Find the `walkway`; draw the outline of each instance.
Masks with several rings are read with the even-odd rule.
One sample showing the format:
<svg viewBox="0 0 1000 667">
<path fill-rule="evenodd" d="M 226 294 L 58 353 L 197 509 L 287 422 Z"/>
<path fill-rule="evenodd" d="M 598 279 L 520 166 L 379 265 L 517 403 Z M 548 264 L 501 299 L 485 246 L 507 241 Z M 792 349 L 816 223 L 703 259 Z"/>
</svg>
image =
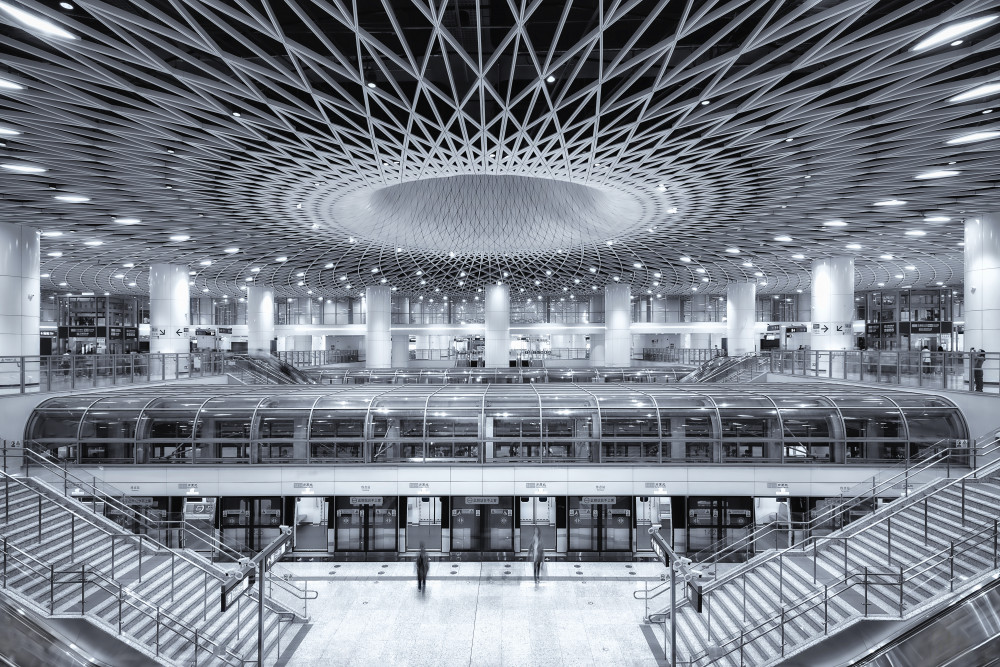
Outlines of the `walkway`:
<svg viewBox="0 0 1000 667">
<path fill-rule="evenodd" d="M 654 628 L 642 624 L 643 601 L 633 599 L 632 592 L 643 587 L 643 581 L 657 582 L 666 569 L 658 563 L 546 563 L 541 585 L 534 585 L 529 562 L 490 563 L 442 561 L 432 562 L 426 594 L 417 593 L 413 563 L 281 563 L 294 577 L 308 579 L 310 588 L 319 590 L 319 598 L 308 608 L 313 623 L 284 664 L 290 667 L 310 667 L 410 665 L 423 667 L 470 666 L 638 666 L 665 664 L 656 660 L 650 642 Z"/>
</svg>

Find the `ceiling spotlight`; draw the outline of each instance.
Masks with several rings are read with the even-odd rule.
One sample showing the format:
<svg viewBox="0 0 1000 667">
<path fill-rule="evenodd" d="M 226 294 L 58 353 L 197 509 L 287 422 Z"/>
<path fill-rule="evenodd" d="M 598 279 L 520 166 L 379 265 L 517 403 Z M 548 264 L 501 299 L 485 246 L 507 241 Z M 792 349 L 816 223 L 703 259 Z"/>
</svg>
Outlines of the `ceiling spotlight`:
<svg viewBox="0 0 1000 667">
<path fill-rule="evenodd" d="M 374 82 L 369 82 L 366 84 L 368 88 L 372 89 L 376 88 L 376 83 Z"/>
<path fill-rule="evenodd" d="M 918 237 L 926 235 L 926 232 L 922 230 L 909 230 L 905 232 L 905 235 Z"/>
<path fill-rule="evenodd" d="M 0 89 L 17 90 L 23 90 L 23 86 L 12 81 L 6 79 L 0 78 Z"/>
<path fill-rule="evenodd" d="M 666 192 L 666 187 L 664 186 L 666 185 L 660 184 L 655 188 L 660 192 Z"/>
<path fill-rule="evenodd" d="M 0 10 L 25 27 L 49 36 L 56 37 L 64 39 L 75 40 L 76 36 L 70 33 L 49 21 L 33 14 L 20 9 L 11 5 L 6 2 L 0 2 Z"/>
<path fill-rule="evenodd" d="M 884 255 L 880 255 L 880 259 L 886 260 L 890 260 L 894 259 L 894 256 L 890 254 L 882 254 Z"/>
<path fill-rule="evenodd" d="M 907 203 L 905 200 L 894 199 L 885 200 L 879 201 L 873 203 L 874 206 L 887 207 L 891 207 L 903 205 Z"/>
<path fill-rule="evenodd" d="M 123 263 L 123 265 L 122 266 L 126 268 L 134 268 L 135 264 L 131 262 L 126 262 L 128 263 Z"/>
<path fill-rule="evenodd" d="M 904 267 L 907 270 L 916 270 L 916 266 L 914 265 L 908 265 Z"/>
<path fill-rule="evenodd" d="M 993 139 L 1000 136 L 1000 131 L 992 130 L 985 130 L 963 135 L 947 140 L 945 143 L 949 145 L 960 145 Z"/>
<path fill-rule="evenodd" d="M 831 220 L 824 222 L 824 226 L 833 227 L 842 227 L 847 226 L 847 222 L 840 220 Z"/>
<path fill-rule="evenodd" d="M 45 237 L 56 237 L 64 235 L 62 231 L 54 230 L 49 231 L 44 231 L 40 234 Z"/>
<path fill-rule="evenodd" d="M 926 217 L 924 219 L 925 222 L 948 222 L 952 219 L 950 217 L 940 216 L 932 216 Z"/>
<path fill-rule="evenodd" d="M 550 74 L 545 79 L 547 83 L 553 83 L 557 80 L 555 76 Z"/>
<path fill-rule="evenodd" d="M 326 269 L 330 269 L 334 267 L 334 263 L 331 262 L 324 265 L 325 270 Z"/>
<path fill-rule="evenodd" d="M 103 244 L 103 241 L 97 240 L 89 240 L 84 242 L 84 245 L 91 246 L 95 246 L 93 247 L 99 246 Z"/>
<path fill-rule="evenodd" d="M 203 260 L 199 262 L 201 266 L 211 266 L 213 262 L 211 261 L 213 260 Z"/>
<path fill-rule="evenodd" d="M 785 235 L 782 235 L 774 237 L 774 241 L 781 242 L 790 242 L 792 241 L 792 237 Z"/>
<path fill-rule="evenodd" d="M 796 260 L 803 260 L 805 259 L 805 255 L 801 254 L 796 254 L 792 255 L 792 258 Z"/>
<path fill-rule="evenodd" d="M 955 170 L 934 170 L 917 174 L 914 178 L 917 180 L 927 180 L 951 177 L 959 174 L 962 172 Z"/>
<path fill-rule="evenodd" d="M 593 274 L 596 274 L 598 270 L 597 267 L 592 267 L 589 267 L 589 272 Z"/>
<path fill-rule="evenodd" d="M 59 251 L 58 251 L 47 252 L 47 256 L 52 257 L 56 257 L 54 258 L 60 257 L 64 254 L 63 253 Z"/>
<path fill-rule="evenodd" d="M 999 15 L 987 15 L 951 24 L 938 30 L 916 44 L 911 50 L 916 51 L 923 51 L 947 43 L 953 43 L 956 39 L 981 28 L 995 21 Z"/>
<path fill-rule="evenodd" d="M 171 241 L 178 242 L 183 242 L 189 240 L 191 236 L 187 235 L 180 234 L 178 235 L 173 235 L 169 237 Z"/>
<path fill-rule="evenodd" d="M 285 256 L 282 256 L 275 258 L 274 262 L 282 263 L 287 261 L 289 259 Z"/>
<path fill-rule="evenodd" d="M 21 134 L 21 132 L 10 128 L 0 126 L 0 136 L 17 136 Z"/>
<path fill-rule="evenodd" d="M 851 250 L 858 250 L 863 249 L 861 245 L 856 243 L 846 244 L 845 248 Z"/>
<path fill-rule="evenodd" d="M 993 82 L 978 86 L 951 98 L 947 101 L 954 103 L 967 101 L 989 96 L 1000 92 L 1000 82 Z"/>
<path fill-rule="evenodd" d="M 234 254 L 239 252 L 241 250 L 237 247 L 228 247 L 230 248 L 225 248 L 224 251 L 227 254 Z"/>
<path fill-rule="evenodd" d="M 40 167 L 31 165 L 15 163 L 1 163 L 0 167 L 9 171 L 28 174 L 43 173 L 47 171 L 47 169 Z"/>
<path fill-rule="evenodd" d="M 703 100 L 699 103 L 703 106 L 709 105 L 711 101 L 707 100 Z"/>
<path fill-rule="evenodd" d="M 689 263 L 692 261 L 691 257 L 683 256 L 678 259 L 682 262 Z"/>
<path fill-rule="evenodd" d="M 724 251 L 727 253 L 734 254 L 739 254 L 741 249 L 733 247 L 732 248 L 728 248 Z"/>
<path fill-rule="evenodd" d="M 60 2 L 59 5 L 62 8 L 66 10 L 72 10 L 75 8 L 74 7 L 71 3 L 67 2 Z"/>
<path fill-rule="evenodd" d="M 135 218 L 124 217 L 122 218 L 114 218 L 114 222 L 118 224 L 125 225 L 136 225 L 141 223 L 141 219 Z"/>
<path fill-rule="evenodd" d="M 54 196 L 55 200 L 68 203 L 82 203 L 90 201 L 92 199 L 89 197 L 77 195 L 70 195 L 58 195 Z"/>
</svg>

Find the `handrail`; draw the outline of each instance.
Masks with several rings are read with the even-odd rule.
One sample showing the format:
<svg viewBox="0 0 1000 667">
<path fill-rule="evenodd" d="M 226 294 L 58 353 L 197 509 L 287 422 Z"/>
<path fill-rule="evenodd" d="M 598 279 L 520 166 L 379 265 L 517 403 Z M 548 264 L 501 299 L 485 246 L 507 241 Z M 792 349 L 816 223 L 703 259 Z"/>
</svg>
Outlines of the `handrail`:
<svg viewBox="0 0 1000 667">
<path fill-rule="evenodd" d="M 877 475 L 871 476 L 872 485 L 868 487 L 866 481 L 854 486 L 866 485 L 866 491 L 846 499 L 841 495 L 841 500 L 835 505 L 824 507 L 820 513 L 806 521 L 782 521 L 782 525 L 794 525 L 799 530 L 812 530 L 842 514 L 849 508 L 857 505 L 864 501 L 873 499 L 878 492 L 895 486 L 900 476 L 907 478 L 920 468 L 919 473 L 941 463 L 936 460 L 939 456 L 942 461 L 953 454 L 948 453 L 955 448 L 943 448 L 928 457 L 920 458 L 918 466 L 911 466 L 909 461 L 903 463 L 906 467 L 896 475 L 876 483 Z M 771 530 L 770 526 L 764 526 L 731 543 L 720 540 L 694 554 L 691 560 L 700 565 L 717 564 L 719 558 L 747 549 L 757 542 L 768 536 Z M 700 555 L 710 553 L 711 557 L 702 560 Z M 949 439 L 943 439 L 931 446 L 935 447 Z M 961 448 L 959 452 L 971 452 L 969 448 Z M 719 544 L 724 544 L 723 548 L 719 548 Z"/>
<path fill-rule="evenodd" d="M 895 514 L 908 508 L 908 505 L 892 504 L 883 509 L 883 511 L 874 513 L 841 529 L 842 535 L 809 536 L 797 545 L 791 546 L 784 549 L 770 551 L 747 562 L 745 567 L 726 574 L 712 582 L 705 587 L 707 591 L 717 588 L 740 574 L 793 551 L 805 552 L 811 547 L 815 557 L 818 543 L 823 540 L 838 539 L 859 534 L 875 526 L 880 525 L 887 519 Z M 911 499 L 926 491 L 929 487 L 934 486 L 933 491 L 937 492 L 963 482 L 969 477 L 979 474 L 988 474 L 1000 469 L 1000 458 L 982 468 L 975 469 L 964 475 L 947 482 L 941 486 L 937 486 L 940 480 L 929 482 L 923 488 L 906 497 Z M 855 530 L 860 524 L 865 524 L 862 528 Z M 990 444 L 997 445 L 1000 440 Z M 845 532 L 853 530 L 849 535 Z"/>
<path fill-rule="evenodd" d="M 77 583 L 76 581 L 64 582 L 56 581 L 56 575 L 82 575 L 81 586 L 85 586 L 88 581 L 86 577 L 91 576 L 90 582 L 106 592 L 115 596 L 118 601 L 155 620 L 157 625 L 163 625 L 163 620 L 194 634 L 194 644 L 196 653 L 201 642 L 215 655 L 223 658 L 228 664 L 233 664 L 228 658 L 235 660 L 235 665 L 243 665 L 242 659 L 228 647 L 223 647 L 216 641 L 200 635 L 196 629 L 182 619 L 156 605 L 132 590 L 127 593 L 121 583 L 107 576 L 86 564 L 79 569 L 63 570 L 55 570 L 52 564 L 46 563 L 32 554 L 3 538 L 1 548 L 6 558 L 13 549 L 13 558 L 21 563 L 34 573 L 48 579 L 52 586 L 62 586 Z M 25 560 L 33 561 L 42 567 L 37 569 L 28 564 Z M 181 634 L 176 628 L 168 625 L 168 629 L 177 634 Z M 190 637 L 182 635 L 186 641 L 191 642 Z M 55 613 L 53 607 L 48 613 Z M 225 653 L 220 656 L 220 649 Z M 150 609 L 156 612 L 151 614 Z M 6 580 L 3 585 L 7 587 Z"/>
</svg>

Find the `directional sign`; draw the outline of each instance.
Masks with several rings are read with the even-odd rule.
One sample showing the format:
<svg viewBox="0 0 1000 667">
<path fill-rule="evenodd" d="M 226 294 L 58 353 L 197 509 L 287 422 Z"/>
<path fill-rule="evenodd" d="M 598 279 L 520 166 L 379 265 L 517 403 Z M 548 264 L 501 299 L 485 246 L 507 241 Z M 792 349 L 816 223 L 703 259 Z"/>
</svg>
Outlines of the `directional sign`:
<svg viewBox="0 0 1000 667">
<path fill-rule="evenodd" d="M 839 332 L 843 332 L 844 330 L 843 325 L 837 325 L 836 327 L 836 331 Z"/>
<path fill-rule="evenodd" d="M 252 567 L 243 572 L 241 577 L 231 582 L 222 584 L 221 587 L 221 611 L 225 612 L 249 589 L 251 582 L 251 578 L 254 572 Z"/>
<path fill-rule="evenodd" d="M 175 332 L 175 334 L 179 336 L 183 334 L 183 330 L 180 328 L 178 328 Z"/>
<path fill-rule="evenodd" d="M 825 333 L 829 331 L 829 327 L 827 325 L 823 325 L 821 330 Z"/>
<path fill-rule="evenodd" d="M 164 329 L 158 329 L 158 334 L 159 336 L 163 336 L 166 334 L 166 330 Z"/>
</svg>

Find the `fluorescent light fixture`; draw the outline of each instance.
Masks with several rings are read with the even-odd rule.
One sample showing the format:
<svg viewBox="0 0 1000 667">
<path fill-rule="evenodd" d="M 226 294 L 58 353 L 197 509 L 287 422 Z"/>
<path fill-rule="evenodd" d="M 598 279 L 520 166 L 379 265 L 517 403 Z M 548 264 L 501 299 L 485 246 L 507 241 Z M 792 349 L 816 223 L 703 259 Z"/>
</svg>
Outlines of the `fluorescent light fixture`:
<svg viewBox="0 0 1000 667">
<path fill-rule="evenodd" d="M 22 90 L 25 88 L 23 86 L 12 81 L 6 79 L 0 78 L 0 89 L 15 90 Z"/>
<path fill-rule="evenodd" d="M 985 130 L 963 135 L 947 140 L 945 143 L 949 145 L 959 145 L 978 142 L 993 139 L 1000 136 L 1000 131 L 992 130 Z"/>
<path fill-rule="evenodd" d="M 0 2 L 0 10 L 27 28 L 47 35 L 64 39 L 75 40 L 76 36 L 47 20 L 13 6 L 5 2 Z"/>
<path fill-rule="evenodd" d="M 989 96 L 1000 92 L 1000 82 L 993 82 L 978 86 L 949 99 L 948 102 L 954 103 L 967 101 Z"/>
<path fill-rule="evenodd" d="M 21 132 L 10 128 L 0 126 L 0 136 L 17 136 L 21 134 Z"/>
<path fill-rule="evenodd" d="M 78 195 L 70 195 L 58 195 L 54 196 L 55 200 L 67 203 L 82 203 L 87 202 L 92 199 L 89 197 Z"/>
<path fill-rule="evenodd" d="M 833 227 L 842 227 L 847 226 L 848 223 L 841 220 L 831 220 L 824 222 L 824 226 Z"/>
<path fill-rule="evenodd" d="M 119 279 L 123 279 L 125 278 L 125 274 L 119 273 L 114 275 L 114 278 Z"/>
<path fill-rule="evenodd" d="M 913 47 L 911 51 L 922 51 L 950 42 L 981 28 L 995 21 L 999 16 L 994 14 L 970 19 L 949 25 L 938 30 L 919 42 Z"/>
<path fill-rule="evenodd" d="M 928 180 L 944 178 L 955 176 L 961 173 L 959 170 L 934 170 L 932 171 L 924 172 L 916 175 L 914 178 L 917 180 Z"/>
<path fill-rule="evenodd" d="M 916 266 L 914 265 L 908 265 L 903 268 L 906 270 L 916 270 Z"/>
<path fill-rule="evenodd" d="M 926 232 L 922 230 L 909 230 L 905 232 L 905 235 L 910 236 L 918 237 L 926 235 Z"/>
<path fill-rule="evenodd" d="M 177 234 L 179 235 L 173 235 L 169 237 L 171 241 L 182 242 L 186 241 L 190 239 L 190 235 Z"/>
<path fill-rule="evenodd" d="M 32 174 L 37 173 L 43 173 L 47 171 L 47 169 L 40 167 L 31 165 L 14 163 L 2 163 L 0 167 L 7 170 L 19 173 L 28 173 Z"/>
<path fill-rule="evenodd" d="M 907 203 L 905 200 L 891 199 L 887 200 L 883 200 L 872 203 L 875 206 L 887 207 L 898 206 L 903 205 Z"/>
</svg>

